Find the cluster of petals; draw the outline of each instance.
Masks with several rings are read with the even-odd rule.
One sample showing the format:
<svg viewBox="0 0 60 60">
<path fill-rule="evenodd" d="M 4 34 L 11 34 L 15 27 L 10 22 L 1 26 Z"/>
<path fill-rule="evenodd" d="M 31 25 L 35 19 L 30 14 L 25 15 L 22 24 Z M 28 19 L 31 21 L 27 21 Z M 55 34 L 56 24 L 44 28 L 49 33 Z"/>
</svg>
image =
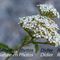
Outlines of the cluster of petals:
<svg viewBox="0 0 60 60">
<path fill-rule="evenodd" d="M 41 4 L 36 6 L 39 6 L 39 8 L 41 12 L 41 13 L 45 12 L 49 13 L 47 12 L 52 12 L 55 17 L 60 18 L 59 12 L 57 11 L 53 5 L 49 4 Z"/>
<path fill-rule="evenodd" d="M 60 34 L 56 32 L 60 29 L 59 28 L 58 25 L 51 19 L 47 17 L 43 16 L 42 16 L 38 14 L 39 15 L 35 15 L 23 17 L 19 17 L 19 24 L 22 24 L 22 28 L 25 29 L 27 29 L 33 32 L 32 37 L 38 38 L 42 38 L 42 36 L 45 40 L 46 38 L 51 44 L 52 42 L 56 44 L 57 47 L 60 43 Z M 30 34 L 30 33 L 29 32 L 29 34 Z"/>
</svg>

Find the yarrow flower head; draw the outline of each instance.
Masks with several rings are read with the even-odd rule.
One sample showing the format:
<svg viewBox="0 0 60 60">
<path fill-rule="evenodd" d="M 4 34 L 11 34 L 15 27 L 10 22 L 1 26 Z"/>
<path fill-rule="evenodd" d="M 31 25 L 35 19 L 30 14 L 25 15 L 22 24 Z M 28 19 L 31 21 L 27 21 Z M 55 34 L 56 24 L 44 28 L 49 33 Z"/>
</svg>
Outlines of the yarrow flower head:
<svg viewBox="0 0 60 60">
<path fill-rule="evenodd" d="M 52 42 L 56 44 L 57 45 L 55 46 L 60 45 L 60 36 L 57 32 L 57 31 L 59 28 L 57 24 L 52 20 L 49 18 L 48 19 L 45 15 L 44 17 L 39 15 L 34 15 L 32 16 L 23 17 L 21 18 L 20 16 L 19 20 L 20 19 L 19 23 L 23 29 L 27 31 L 29 35 L 30 34 L 32 37 L 37 38 L 43 38 L 47 39 L 51 44 Z"/>
<path fill-rule="evenodd" d="M 41 4 L 36 6 L 40 7 L 39 8 L 40 14 L 44 16 L 46 16 L 50 18 L 56 18 L 54 17 L 60 18 L 59 12 L 55 9 L 53 5 L 49 4 Z"/>
</svg>

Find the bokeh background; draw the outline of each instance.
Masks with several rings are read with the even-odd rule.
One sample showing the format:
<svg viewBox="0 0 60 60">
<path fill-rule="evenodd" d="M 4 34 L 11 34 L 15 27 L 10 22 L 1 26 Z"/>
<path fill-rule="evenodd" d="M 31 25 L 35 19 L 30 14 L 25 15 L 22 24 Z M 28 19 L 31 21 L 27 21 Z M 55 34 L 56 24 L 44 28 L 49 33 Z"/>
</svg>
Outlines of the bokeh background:
<svg viewBox="0 0 60 60">
<path fill-rule="evenodd" d="M 19 19 L 19 17 L 27 16 L 30 15 L 28 16 L 34 15 L 39 13 L 37 8 L 36 7 L 37 4 L 50 3 L 53 5 L 54 5 L 54 6 L 59 12 L 60 14 L 60 0 L 0 0 L 0 42 L 6 44 L 11 47 L 13 47 L 17 45 L 19 43 L 21 43 L 21 40 L 25 34 L 25 33 L 22 28 L 18 25 Z M 16 57 L 9 59 L 12 60 L 60 60 L 60 57 L 58 57 L 56 56 L 57 52 L 58 51 L 56 51 L 58 47 L 55 47 L 47 45 L 40 45 L 41 47 L 46 48 L 52 48 L 54 50 L 53 54 L 54 52 L 54 56 L 52 57 L 40 57 L 39 54 L 35 54 L 35 52 L 33 57 Z M 55 20 L 56 22 L 59 26 L 60 28 L 60 19 L 57 19 Z M 0 60 L 4 60 L 5 58 L 4 57 L 0 57 Z M 32 47 L 34 46 L 30 47 L 30 48 L 34 48 Z M 58 31 L 59 32 L 60 34 L 60 31 Z"/>
</svg>

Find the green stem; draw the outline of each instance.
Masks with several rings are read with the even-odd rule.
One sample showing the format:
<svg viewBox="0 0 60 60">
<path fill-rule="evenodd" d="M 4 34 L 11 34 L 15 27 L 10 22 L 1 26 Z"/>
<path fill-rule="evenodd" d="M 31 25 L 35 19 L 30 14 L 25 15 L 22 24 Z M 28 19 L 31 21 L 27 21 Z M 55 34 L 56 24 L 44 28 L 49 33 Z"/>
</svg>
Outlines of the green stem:
<svg viewBox="0 0 60 60">
<path fill-rule="evenodd" d="M 36 44 L 48 44 L 54 46 L 55 46 L 55 43 L 45 42 L 34 42 L 34 41 L 31 43 Z"/>
</svg>

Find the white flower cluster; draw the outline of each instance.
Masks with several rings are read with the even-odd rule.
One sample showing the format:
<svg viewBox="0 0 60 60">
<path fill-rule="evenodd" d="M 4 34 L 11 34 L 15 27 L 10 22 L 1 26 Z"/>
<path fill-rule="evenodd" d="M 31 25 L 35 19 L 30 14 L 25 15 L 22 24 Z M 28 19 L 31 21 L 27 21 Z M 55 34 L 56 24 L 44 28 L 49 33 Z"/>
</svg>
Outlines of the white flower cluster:
<svg viewBox="0 0 60 60">
<path fill-rule="evenodd" d="M 31 30 L 34 34 L 32 34 L 32 37 L 39 38 L 44 38 L 48 40 L 48 42 L 49 40 L 51 44 L 52 42 L 56 44 L 56 46 L 60 44 L 60 36 L 57 32 L 58 28 L 59 29 L 57 25 L 54 21 L 49 18 L 38 15 L 32 15 L 34 16 L 30 16 L 19 18 L 20 19 L 19 24 L 23 24 L 21 26 L 25 29 Z M 30 34 L 30 33 L 29 32 L 29 34 Z"/>
<path fill-rule="evenodd" d="M 39 8 L 42 14 L 43 14 L 43 12 L 49 13 L 47 12 L 51 13 L 52 12 L 55 17 L 60 18 L 59 12 L 55 9 L 53 5 L 49 4 L 41 4 L 36 6 L 39 6 Z"/>
</svg>

